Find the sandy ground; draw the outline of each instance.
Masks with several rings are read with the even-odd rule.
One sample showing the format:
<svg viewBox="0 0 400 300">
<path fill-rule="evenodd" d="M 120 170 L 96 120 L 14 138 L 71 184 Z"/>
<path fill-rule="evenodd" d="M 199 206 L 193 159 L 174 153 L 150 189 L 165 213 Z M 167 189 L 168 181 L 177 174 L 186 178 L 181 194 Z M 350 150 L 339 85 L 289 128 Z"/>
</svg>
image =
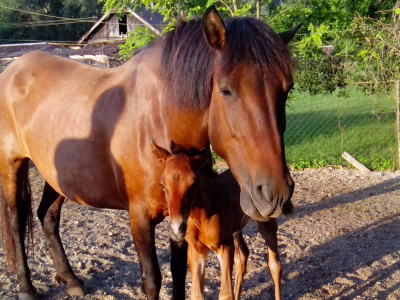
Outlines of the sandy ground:
<svg viewBox="0 0 400 300">
<path fill-rule="evenodd" d="M 279 237 L 281 258 L 283 266 L 283 299 L 400 299 L 400 173 L 362 173 L 356 170 L 326 168 L 293 172 L 296 187 L 293 200 L 296 210 L 295 216 L 279 218 Z M 71 264 L 77 275 L 84 281 L 89 294 L 81 299 L 145 299 L 140 287 L 140 272 L 137 258 L 130 234 L 127 212 L 93 209 L 67 201 L 63 206 L 61 226 L 61 237 Z M 246 240 L 251 252 L 242 295 L 242 299 L 273 299 L 273 287 L 266 261 L 266 247 L 253 222 L 244 231 Z M 44 299 L 68 299 L 63 284 L 59 284 L 54 280 L 55 271 L 38 222 L 36 218 L 34 256 L 29 259 L 34 284 Z M 169 267 L 169 246 L 165 220 L 156 230 L 158 255 L 163 277 L 161 299 L 170 299 L 172 285 Z M 0 299 L 16 299 L 17 283 L 15 277 L 6 271 L 4 255 L 0 245 Z M 219 290 L 219 265 L 216 256 L 211 254 L 206 271 L 206 299 L 217 299 Z M 31 169 L 31 182 L 37 208 L 44 182 L 36 170 Z M 187 296 L 190 288 L 190 275 L 187 280 Z"/>
</svg>

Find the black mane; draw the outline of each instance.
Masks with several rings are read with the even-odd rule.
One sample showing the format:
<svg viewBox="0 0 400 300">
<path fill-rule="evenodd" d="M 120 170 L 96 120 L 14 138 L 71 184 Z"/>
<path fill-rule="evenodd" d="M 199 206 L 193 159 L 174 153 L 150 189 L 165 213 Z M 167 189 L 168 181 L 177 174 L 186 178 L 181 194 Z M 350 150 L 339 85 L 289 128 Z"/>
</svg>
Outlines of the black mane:
<svg viewBox="0 0 400 300">
<path fill-rule="evenodd" d="M 216 51 L 208 45 L 201 26 L 201 21 L 180 22 L 175 29 L 167 34 L 162 41 L 162 54 L 161 71 L 165 76 L 165 85 L 171 99 L 177 107 L 187 107 L 197 110 L 202 110 L 208 107 L 210 103 L 212 90 L 212 77 L 216 69 L 220 72 L 229 73 L 233 67 L 242 62 L 255 63 L 260 69 L 264 76 L 281 76 L 286 78 L 291 76 L 292 68 L 292 60 L 286 46 L 279 37 L 262 21 L 252 18 L 235 18 L 225 21 L 226 31 L 226 40 L 221 59 L 216 66 L 215 62 Z"/>
</svg>

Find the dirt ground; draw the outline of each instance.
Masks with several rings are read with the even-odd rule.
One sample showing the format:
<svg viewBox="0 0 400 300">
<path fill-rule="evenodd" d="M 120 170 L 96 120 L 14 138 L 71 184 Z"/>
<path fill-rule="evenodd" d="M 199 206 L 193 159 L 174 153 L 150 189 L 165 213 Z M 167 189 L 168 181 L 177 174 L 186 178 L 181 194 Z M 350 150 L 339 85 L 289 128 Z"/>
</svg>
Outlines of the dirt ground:
<svg viewBox="0 0 400 300">
<path fill-rule="evenodd" d="M 296 211 L 292 217 L 279 217 L 279 235 L 280 251 L 283 268 L 283 299 L 400 299 L 400 173 L 367 173 L 346 169 L 326 168 L 293 172 L 296 187 L 293 199 Z M 130 234 L 127 212 L 93 209 L 67 201 L 63 206 L 61 226 L 61 237 L 71 264 L 77 275 L 84 280 L 88 293 L 83 299 L 145 299 L 140 287 L 140 275 L 138 261 Z M 244 229 L 246 242 L 251 252 L 243 289 L 242 299 L 273 299 L 273 287 L 266 261 L 266 247 L 253 222 Z M 62 284 L 58 284 L 54 278 L 54 268 L 38 222 L 36 218 L 34 256 L 29 259 L 34 284 L 44 299 L 69 299 Z M 156 230 L 158 255 L 163 277 L 161 299 L 170 299 L 172 286 L 169 264 L 169 246 L 165 220 Z M 0 245 L 0 299 L 16 299 L 17 284 L 15 277 L 6 271 L 4 255 Z M 206 271 L 206 299 L 217 299 L 219 290 L 219 265 L 216 256 L 211 254 Z M 36 208 L 44 183 L 34 168 L 30 173 Z M 187 280 L 187 296 L 190 288 L 190 275 Z"/>
</svg>

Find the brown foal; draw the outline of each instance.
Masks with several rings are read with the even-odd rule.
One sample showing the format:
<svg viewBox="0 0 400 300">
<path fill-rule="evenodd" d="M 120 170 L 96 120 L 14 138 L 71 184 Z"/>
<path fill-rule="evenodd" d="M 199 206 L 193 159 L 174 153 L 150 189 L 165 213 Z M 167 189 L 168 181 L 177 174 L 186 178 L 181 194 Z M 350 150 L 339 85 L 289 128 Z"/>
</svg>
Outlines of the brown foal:
<svg viewBox="0 0 400 300">
<path fill-rule="evenodd" d="M 169 211 L 169 220 L 171 237 L 176 240 L 185 239 L 188 244 L 188 258 L 192 278 L 191 299 L 204 299 L 204 288 L 205 268 L 208 254 L 211 249 L 216 253 L 221 265 L 221 286 L 219 299 L 239 299 L 241 293 L 249 252 L 242 235 L 242 229 L 252 219 L 244 214 L 240 206 L 240 187 L 230 171 L 228 170 L 219 175 L 203 170 L 204 163 L 201 155 L 189 156 L 181 153 L 182 148 L 172 143 L 171 148 L 172 154 L 153 143 L 153 152 L 160 161 L 166 165 L 160 181 L 165 193 Z M 257 221 L 259 231 L 268 246 L 268 264 L 275 287 L 275 299 L 281 299 L 281 275 L 282 269 L 277 247 L 277 225 L 275 217 L 267 221 Z M 236 274 L 234 287 L 232 290 L 232 269 L 234 261 Z M 291 212 L 291 204 L 284 208 L 286 213 Z"/>
</svg>

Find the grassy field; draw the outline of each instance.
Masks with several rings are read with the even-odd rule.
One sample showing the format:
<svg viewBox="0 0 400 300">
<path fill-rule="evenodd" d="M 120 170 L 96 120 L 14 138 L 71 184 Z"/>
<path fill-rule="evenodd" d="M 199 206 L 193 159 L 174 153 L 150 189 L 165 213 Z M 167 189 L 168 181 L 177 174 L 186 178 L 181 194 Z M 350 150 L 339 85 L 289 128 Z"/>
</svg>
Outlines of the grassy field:
<svg viewBox="0 0 400 300">
<path fill-rule="evenodd" d="M 346 151 L 369 168 L 375 170 L 381 170 L 390 169 L 397 164 L 396 157 L 397 149 L 395 123 L 395 100 L 384 95 L 378 96 L 367 96 L 352 87 L 348 98 L 338 97 L 335 93 L 322 96 L 311 96 L 307 94 L 293 93 L 293 99 L 288 100 L 287 113 L 287 128 L 285 136 L 287 162 L 297 169 L 308 167 L 316 167 L 330 165 L 339 165 L 344 164 L 341 158 L 341 154 Z"/>
</svg>

